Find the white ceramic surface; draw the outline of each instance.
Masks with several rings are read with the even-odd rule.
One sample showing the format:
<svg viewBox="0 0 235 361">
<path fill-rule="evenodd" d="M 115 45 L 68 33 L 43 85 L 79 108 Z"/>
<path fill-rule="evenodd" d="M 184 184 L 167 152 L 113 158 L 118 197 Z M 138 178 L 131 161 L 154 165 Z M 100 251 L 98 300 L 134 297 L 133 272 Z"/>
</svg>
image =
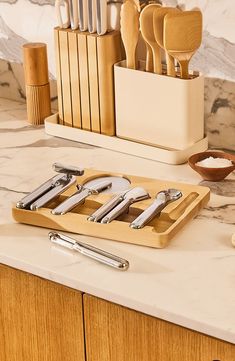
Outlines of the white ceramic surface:
<svg viewBox="0 0 235 361">
<path fill-rule="evenodd" d="M 15 223 L 11 216 L 11 205 L 42 182 L 54 174 L 50 166 L 56 161 L 97 169 L 197 184 L 200 182 L 200 178 L 188 165 L 172 166 L 127 155 L 63 140 L 45 135 L 43 127 L 33 128 L 26 121 L 25 106 L 19 103 L 0 99 L 0 262 L 45 278 L 137 310 L 213 336 L 235 344 L 235 315 L 234 311 L 235 299 L 234 279 L 235 275 L 235 250 L 231 244 L 231 236 L 234 231 L 235 207 L 235 178 L 232 173 L 223 185 L 206 183 L 214 190 L 209 205 L 174 238 L 167 249 L 160 250 L 80 236 L 82 240 L 119 255 L 129 260 L 131 268 L 126 272 L 120 272 L 97 263 L 79 254 L 73 253 L 50 244 L 47 235 L 49 230 Z"/>
</svg>

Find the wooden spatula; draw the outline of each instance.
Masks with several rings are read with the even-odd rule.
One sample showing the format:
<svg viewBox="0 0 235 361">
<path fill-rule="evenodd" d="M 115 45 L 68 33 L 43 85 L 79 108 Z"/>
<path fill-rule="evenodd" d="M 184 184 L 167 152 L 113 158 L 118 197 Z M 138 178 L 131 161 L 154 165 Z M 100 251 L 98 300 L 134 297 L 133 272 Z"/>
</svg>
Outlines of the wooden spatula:
<svg viewBox="0 0 235 361">
<path fill-rule="evenodd" d="M 202 13 L 199 11 L 188 11 L 172 14 L 167 14 L 164 19 L 164 47 L 168 53 L 172 56 L 179 62 L 180 66 L 181 78 L 185 79 L 189 78 L 188 68 L 189 62 L 196 51 L 200 47 L 202 39 Z"/>
<path fill-rule="evenodd" d="M 164 19 L 165 15 L 170 14 L 175 14 L 179 12 L 180 12 L 180 10 L 176 8 L 168 7 L 158 7 L 154 12 L 153 19 L 153 23 L 155 39 L 160 47 L 165 50 L 163 42 L 163 35 Z M 175 63 L 174 58 L 165 51 L 166 57 L 167 71 L 167 75 L 174 77 L 175 77 Z M 173 28 L 172 31 L 174 31 Z"/>
<path fill-rule="evenodd" d="M 140 29 L 144 40 L 152 50 L 153 56 L 154 73 L 161 74 L 162 74 L 161 55 L 161 50 L 155 39 L 153 25 L 153 17 L 154 11 L 160 7 L 160 5 L 158 4 L 150 4 L 146 6 L 145 6 L 140 15 Z"/>
<path fill-rule="evenodd" d="M 136 49 L 138 41 L 139 35 L 139 12 L 137 6 L 133 0 L 126 0 L 122 5 L 121 9 L 120 20 L 120 27 L 121 35 L 123 42 L 126 54 L 126 67 L 132 69 L 136 69 Z"/>
</svg>

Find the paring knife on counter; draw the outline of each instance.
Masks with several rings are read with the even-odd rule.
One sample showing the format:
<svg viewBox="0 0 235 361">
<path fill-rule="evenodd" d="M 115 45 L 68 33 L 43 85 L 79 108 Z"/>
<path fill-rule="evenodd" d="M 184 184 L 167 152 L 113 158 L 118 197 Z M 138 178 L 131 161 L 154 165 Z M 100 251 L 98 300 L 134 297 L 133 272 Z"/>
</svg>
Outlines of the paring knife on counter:
<svg viewBox="0 0 235 361">
<path fill-rule="evenodd" d="M 49 232 L 48 236 L 49 236 L 50 241 L 56 244 L 69 249 L 77 251 L 82 254 L 102 263 L 106 265 L 110 266 L 119 270 L 127 270 L 129 267 L 129 262 L 126 260 L 118 256 L 112 254 L 93 246 L 80 241 L 74 239 L 63 234 L 56 232 Z"/>
</svg>

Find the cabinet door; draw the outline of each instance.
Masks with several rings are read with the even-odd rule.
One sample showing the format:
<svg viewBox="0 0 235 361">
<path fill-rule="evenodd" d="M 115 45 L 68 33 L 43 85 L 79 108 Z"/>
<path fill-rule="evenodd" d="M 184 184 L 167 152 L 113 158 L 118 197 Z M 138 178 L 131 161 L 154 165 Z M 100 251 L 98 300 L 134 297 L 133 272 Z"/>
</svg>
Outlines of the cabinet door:
<svg viewBox="0 0 235 361">
<path fill-rule="evenodd" d="M 83 327 L 82 304 L 82 294 L 76 291 L 57 284 L 0 264 L 0 361 L 84 361 L 84 340 Z"/>
<path fill-rule="evenodd" d="M 89 295 L 84 295 L 84 314 L 86 341 L 86 349 L 87 361 L 235 361 L 235 346 L 170 323 L 120 306 L 97 298 Z"/>
</svg>

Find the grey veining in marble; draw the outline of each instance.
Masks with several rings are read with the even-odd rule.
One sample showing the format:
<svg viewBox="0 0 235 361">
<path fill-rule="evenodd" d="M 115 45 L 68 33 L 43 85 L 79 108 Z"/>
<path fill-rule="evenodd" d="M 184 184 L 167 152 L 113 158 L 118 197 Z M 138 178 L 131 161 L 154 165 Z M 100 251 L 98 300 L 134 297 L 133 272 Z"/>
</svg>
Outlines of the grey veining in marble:
<svg viewBox="0 0 235 361">
<path fill-rule="evenodd" d="M 235 180 L 230 179 L 226 179 L 223 181 L 217 182 L 203 181 L 199 184 L 210 188 L 211 192 L 217 195 L 227 197 L 235 197 Z"/>
<path fill-rule="evenodd" d="M 1 15 L 0 17 L 0 29 L 1 33 L 0 42 L 0 58 L 6 60 L 10 62 L 18 62 L 22 63 L 22 48 L 23 44 L 27 43 L 27 40 L 22 37 L 21 36 L 16 34 L 8 27 L 6 23 L 3 19 Z"/>
<path fill-rule="evenodd" d="M 227 203 L 220 206 L 208 206 L 203 209 L 197 217 L 197 219 L 206 219 L 215 220 L 221 223 L 223 223 L 235 225 L 235 203 Z"/>
</svg>

